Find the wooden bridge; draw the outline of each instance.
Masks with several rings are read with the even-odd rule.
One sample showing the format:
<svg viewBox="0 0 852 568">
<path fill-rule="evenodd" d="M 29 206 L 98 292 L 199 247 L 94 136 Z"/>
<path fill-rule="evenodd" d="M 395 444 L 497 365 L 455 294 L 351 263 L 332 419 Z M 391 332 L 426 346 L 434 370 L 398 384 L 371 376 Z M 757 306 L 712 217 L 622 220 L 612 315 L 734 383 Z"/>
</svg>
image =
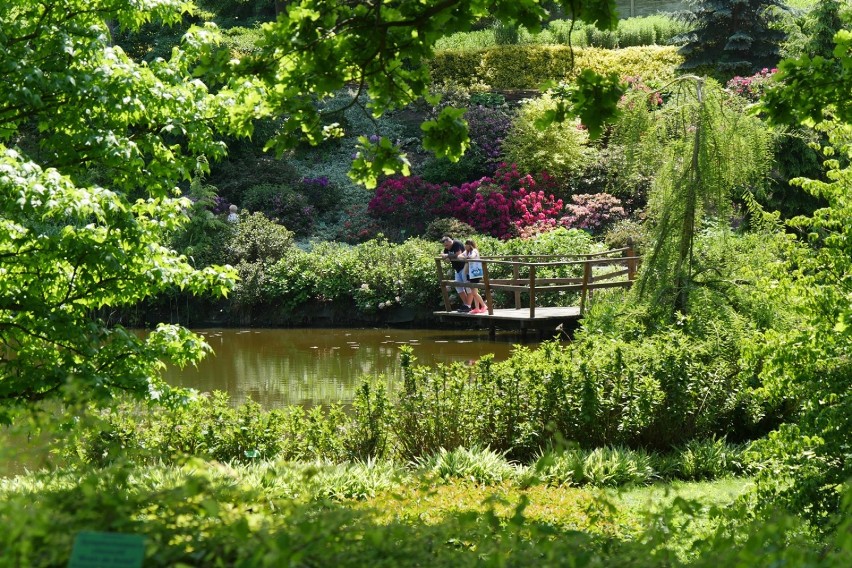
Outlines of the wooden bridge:
<svg viewBox="0 0 852 568">
<path fill-rule="evenodd" d="M 641 258 L 635 255 L 631 247 L 626 247 L 597 253 L 569 255 L 532 255 L 490 256 L 472 260 L 482 262 L 483 276 L 480 283 L 465 282 L 464 287 L 479 289 L 488 308 L 487 313 L 475 314 L 453 311 L 450 299 L 459 283 L 447 276 L 455 274 L 446 267 L 451 261 L 439 257 L 435 259 L 445 310 L 433 313 L 440 318 L 462 318 L 488 324 L 493 335 L 496 326 L 525 329 L 554 329 L 563 324 L 576 322 L 582 317 L 589 298 L 595 290 L 620 287 L 627 288 L 633 284 Z M 514 298 L 514 307 L 497 308 L 494 294 L 509 294 L 509 305 Z M 559 304 L 569 294 L 579 294 L 579 305 L 546 306 L 541 304 Z M 472 262 L 466 259 L 454 259 L 455 262 Z"/>
</svg>

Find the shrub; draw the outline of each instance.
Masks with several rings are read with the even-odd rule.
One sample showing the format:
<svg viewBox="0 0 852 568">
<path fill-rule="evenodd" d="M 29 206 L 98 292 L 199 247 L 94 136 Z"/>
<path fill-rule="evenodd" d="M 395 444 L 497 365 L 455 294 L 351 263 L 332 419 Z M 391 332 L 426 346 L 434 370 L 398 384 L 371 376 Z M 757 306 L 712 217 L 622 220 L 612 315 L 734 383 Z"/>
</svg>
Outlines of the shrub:
<svg viewBox="0 0 852 568">
<path fill-rule="evenodd" d="M 299 181 L 300 176 L 289 159 L 277 159 L 263 153 L 262 148 L 266 140 L 264 136 L 256 136 L 252 142 L 239 141 L 229 144 L 229 157 L 224 161 L 212 163 L 209 182 L 217 187 L 220 193 L 232 203 L 243 203 L 245 194 L 253 187 L 264 185 L 290 187 Z M 270 133 L 275 129 L 269 127 Z"/>
<path fill-rule="evenodd" d="M 335 236 L 337 240 L 347 243 L 354 244 L 363 242 L 377 237 L 380 233 L 381 229 L 376 219 L 368 214 L 368 202 L 351 205 L 345 209 L 343 217 L 345 220 Z"/>
<path fill-rule="evenodd" d="M 388 450 L 388 439 L 390 435 L 390 404 L 382 384 L 372 387 L 368 381 L 364 381 L 356 392 L 352 407 L 353 413 L 353 420 L 346 432 L 345 444 L 350 459 L 357 459 L 364 460 L 384 457 Z"/>
<path fill-rule="evenodd" d="M 755 102 L 760 99 L 765 90 L 773 84 L 773 80 L 774 75 L 778 70 L 774 68 L 770 69 L 764 68 L 753 75 L 746 77 L 736 76 L 730 79 L 726 84 L 726 88 L 750 101 Z"/>
<path fill-rule="evenodd" d="M 611 139 L 607 147 L 593 150 L 594 156 L 588 162 L 585 169 L 571 182 L 571 194 L 585 194 L 608 193 L 618 198 L 627 212 L 641 211 L 647 204 L 647 196 L 653 180 L 653 174 L 647 167 L 628 165 L 627 156 L 636 150 L 629 142 Z"/>
<path fill-rule="evenodd" d="M 477 105 L 468 109 L 464 117 L 468 124 L 468 130 L 472 149 L 480 154 L 482 160 L 486 166 L 490 166 L 493 172 L 493 167 L 499 163 L 502 153 L 503 142 L 512 124 L 511 117 L 501 108 L 494 108 L 487 106 Z M 471 100 L 477 100 L 473 94 Z M 482 100 L 483 94 L 478 100 Z"/>
<path fill-rule="evenodd" d="M 380 183 L 368 205 L 368 212 L 381 223 L 382 230 L 391 234 L 396 233 L 401 236 L 421 234 L 429 223 L 443 211 L 449 198 L 447 186 L 430 183 L 417 176 L 398 176 L 387 179 Z"/>
<path fill-rule="evenodd" d="M 677 450 L 676 475 L 679 479 L 690 480 L 715 479 L 736 472 L 741 472 L 743 468 L 740 452 L 725 443 L 724 439 L 712 437 L 704 440 L 691 440 Z"/>
<path fill-rule="evenodd" d="M 485 177 L 479 180 L 450 189 L 451 199 L 446 209 L 449 214 L 471 225 L 479 232 L 506 239 L 518 234 L 519 229 L 547 219 L 553 219 L 562 211 L 562 201 L 554 198 L 551 192 L 555 181 L 545 172 L 536 177 L 529 175 L 521 175 L 516 166 L 503 164 L 495 173 L 493 178 Z"/>
<path fill-rule="evenodd" d="M 279 308 L 285 311 L 290 312 L 306 303 L 317 296 L 317 279 L 315 258 L 308 252 L 296 247 L 290 247 L 278 262 L 267 269 L 268 278 L 266 282 L 263 297 L 272 299 Z"/>
<path fill-rule="evenodd" d="M 462 97 L 454 89 L 446 87 L 438 90 L 444 93 L 440 104 L 435 110 L 449 104 L 467 108 L 464 118 L 467 122 L 470 146 L 458 162 L 451 162 L 444 158 L 430 158 L 417 170 L 425 180 L 435 183 L 448 183 L 456 185 L 474 180 L 492 174 L 500 161 L 503 140 L 511 124 L 510 114 L 506 108 L 504 96 L 493 93 L 464 93 Z"/>
<path fill-rule="evenodd" d="M 546 28 L 540 32 L 533 34 L 524 29 L 515 29 L 515 41 L 499 41 L 496 31 L 489 37 L 488 33 L 483 31 L 458 33 L 440 39 L 435 46 L 438 53 L 448 50 L 478 50 L 496 45 L 520 43 L 526 45 L 566 45 L 570 43 L 575 47 L 583 47 L 591 45 L 608 48 L 650 45 L 668 45 L 673 37 L 688 31 L 688 25 L 665 14 L 628 18 L 620 20 L 616 29 L 602 35 L 595 26 L 578 20 L 573 22 L 573 32 L 571 31 L 572 21 L 560 19 L 548 22 Z"/>
<path fill-rule="evenodd" d="M 274 262 L 281 258 L 292 244 L 293 233 L 284 227 L 273 222 L 260 212 L 256 212 L 249 215 L 240 215 L 240 221 L 236 224 L 232 237 L 226 245 L 229 263 L 236 264 L 241 261 L 250 262 Z"/>
<path fill-rule="evenodd" d="M 242 215 L 232 230 L 232 235 L 226 245 L 225 249 L 229 263 L 233 264 L 237 269 L 240 279 L 234 289 L 232 299 L 236 306 L 246 307 L 268 300 L 268 285 L 267 268 L 284 256 L 292 244 L 293 233 L 284 227 L 267 219 L 263 213 L 256 212 L 249 215 Z"/>
<path fill-rule="evenodd" d="M 604 232 L 603 237 L 604 242 L 607 249 L 616 249 L 628 246 L 629 241 L 632 241 L 633 250 L 640 255 L 647 245 L 647 239 L 645 231 L 642 225 L 635 221 L 626 219 L 614 223 Z"/>
<path fill-rule="evenodd" d="M 559 219 L 562 225 L 571 228 L 578 228 L 597 234 L 601 232 L 611 224 L 626 217 L 626 213 L 619 199 L 606 193 L 592 194 L 581 194 L 572 196 L 573 203 L 567 205 L 565 209 L 567 214 Z"/>
<path fill-rule="evenodd" d="M 201 179 L 196 178 L 191 182 L 189 195 L 192 205 L 187 212 L 189 220 L 171 239 L 171 246 L 181 253 L 186 255 L 196 267 L 208 266 L 212 264 L 222 264 L 226 261 L 224 252 L 225 244 L 231 235 L 231 225 L 226 223 L 220 214 L 227 211 L 228 205 L 225 201 L 224 209 L 219 209 L 224 201 L 215 194 L 216 188 L 202 183 Z"/>
<path fill-rule="evenodd" d="M 318 212 L 322 213 L 335 209 L 339 203 L 343 193 L 339 185 L 329 180 L 329 177 L 320 175 L 322 176 L 302 178 L 294 190 L 305 196 L 311 206 L 315 207 Z"/>
<path fill-rule="evenodd" d="M 574 67 L 571 66 L 571 52 L 567 47 L 557 46 L 550 47 L 517 45 L 484 49 L 479 51 L 446 51 L 438 53 L 430 62 L 431 76 L 435 84 L 454 84 L 488 90 L 537 89 L 545 80 L 560 81 L 568 80 L 584 69 L 591 69 L 600 73 L 614 72 L 621 77 L 639 76 L 648 82 L 666 82 L 675 76 L 674 69 L 682 60 L 675 48 L 666 46 L 635 47 L 613 50 L 594 48 L 574 49 Z"/>
<path fill-rule="evenodd" d="M 539 128 L 536 123 L 555 108 L 557 102 L 546 95 L 539 98 L 526 101 L 520 109 L 503 143 L 503 151 L 507 161 L 516 164 L 521 171 L 530 172 L 548 172 L 560 186 L 565 186 L 584 169 L 589 160 L 590 154 L 587 148 L 588 134 L 577 121 L 567 121 L 551 124 L 544 129 Z"/>
<path fill-rule="evenodd" d="M 436 476 L 445 481 L 456 480 L 472 481 L 477 484 L 487 486 L 497 484 L 514 478 L 517 472 L 516 468 L 506 461 L 505 455 L 492 451 L 488 448 L 482 449 L 475 446 L 469 449 L 463 448 L 457 448 L 451 451 L 441 448 L 437 453 L 415 459 L 414 464 L 417 469 L 427 474 Z"/>
<path fill-rule="evenodd" d="M 423 238 L 428 241 L 437 242 L 443 235 L 458 236 L 467 236 L 474 235 L 478 232 L 470 225 L 453 217 L 442 217 L 436 219 L 429 224 L 424 231 Z"/>
<path fill-rule="evenodd" d="M 243 208 L 250 211 L 261 212 L 277 223 L 286 227 L 298 235 L 307 235 L 311 232 L 316 214 L 316 208 L 309 201 L 307 196 L 294 190 L 289 186 L 277 184 L 261 184 L 248 189 L 244 195 L 242 203 Z"/>
<path fill-rule="evenodd" d="M 519 37 L 519 31 L 517 25 L 511 24 L 506 24 L 498 20 L 494 26 L 494 42 L 498 45 L 514 45 L 518 43 Z"/>
<path fill-rule="evenodd" d="M 646 452 L 617 447 L 605 447 L 587 451 L 577 449 L 544 456 L 542 461 L 547 464 L 543 469 L 542 476 L 548 483 L 555 485 L 574 484 L 613 487 L 634 484 L 648 484 L 657 477 L 652 465 L 653 456 Z"/>
</svg>

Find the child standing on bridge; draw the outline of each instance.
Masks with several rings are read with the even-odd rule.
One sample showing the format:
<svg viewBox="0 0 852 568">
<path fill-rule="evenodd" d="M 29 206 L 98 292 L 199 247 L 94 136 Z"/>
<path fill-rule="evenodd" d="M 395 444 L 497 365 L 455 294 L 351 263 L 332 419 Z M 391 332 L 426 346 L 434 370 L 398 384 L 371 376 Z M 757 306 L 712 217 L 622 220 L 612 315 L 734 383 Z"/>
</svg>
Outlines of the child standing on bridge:
<svg viewBox="0 0 852 568">
<path fill-rule="evenodd" d="M 466 264 L 467 278 L 469 282 L 477 284 L 482 281 L 483 273 L 483 268 L 482 263 L 478 261 L 480 255 L 475 242 L 471 239 L 467 239 L 464 244 L 465 250 L 465 258 L 472 260 Z M 471 308 L 470 314 L 481 314 L 487 312 L 487 307 L 476 287 L 472 287 L 468 289 Z"/>
</svg>

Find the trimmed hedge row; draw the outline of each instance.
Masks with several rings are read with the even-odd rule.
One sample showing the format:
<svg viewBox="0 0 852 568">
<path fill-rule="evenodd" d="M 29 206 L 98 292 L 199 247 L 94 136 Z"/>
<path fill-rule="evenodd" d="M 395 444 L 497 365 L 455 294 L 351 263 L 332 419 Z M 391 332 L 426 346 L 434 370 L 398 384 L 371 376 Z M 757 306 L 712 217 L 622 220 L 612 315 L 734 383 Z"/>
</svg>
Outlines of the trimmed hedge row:
<svg viewBox="0 0 852 568">
<path fill-rule="evenodd" d="M 451 84 L 472 88 L 493 90 L 526 89 L 538 88 L 544 81 L 551 80 L 559 81 L 569 79 L 584 69 L 591 69 L 601 73 L 616 72 L 620 77 L 639 76 L 646 83 L 665 81 L 674 78 L 674 69 L 683 61 L 675 46 L 654 46 L 632 47 L 615 50 L 595 48 L 573 49 L 573 69 L 571 51 L 567 46 L 532 46 L 512 45 L 472 51 L 447 50 L 436 55 L 429 64 L 434 85 Z"/>
</svg>

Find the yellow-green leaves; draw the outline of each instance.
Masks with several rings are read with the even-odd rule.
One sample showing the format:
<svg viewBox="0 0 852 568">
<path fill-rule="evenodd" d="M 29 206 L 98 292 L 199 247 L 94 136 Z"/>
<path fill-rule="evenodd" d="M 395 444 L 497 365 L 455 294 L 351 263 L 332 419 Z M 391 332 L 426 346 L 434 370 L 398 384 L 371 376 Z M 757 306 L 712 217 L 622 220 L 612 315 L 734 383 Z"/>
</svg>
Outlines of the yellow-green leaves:
<svg viewBox="0 0 852 568">
<path fill-rule="evenodd" d="M 615 74 L 602 75 L 589 70 L 583 70 L 577 78 L 570 95 L 573 113 L 580 118 L 583 124 L 588 128 L 590 137 L 594 139 L 600 136 L 605 122 L 610 121 L 617 115 L 618 110 L 617 105 L 626 88 Z"/>
<path fill-rule="evenodd" d="M 450 107 L 445 107 L 436 119 L 424 122 L 421 127 L 424 133 L 422 144 L 425 149 L 433 151 L 437 157 L 444 157 L 453 163 L 458 161 L 470 144 L 467 127 L 467 123 L 462 117 L 466 110 Z"/>
<path fill-rule="evenodd" d="M 407 157 L 403 154 L 385 137 L 369 139 L 362 135 L 358 140 L 357 152 L 353 157 L 352 169 L 349 174 L 350 178 L 357 182 L 362 184 L 368 189 L 375 189 L 380 175 L 390 175 L 394 173 L 401 173 L 408 176 L 410 172 L 410 165 Z"/>
</svg>

